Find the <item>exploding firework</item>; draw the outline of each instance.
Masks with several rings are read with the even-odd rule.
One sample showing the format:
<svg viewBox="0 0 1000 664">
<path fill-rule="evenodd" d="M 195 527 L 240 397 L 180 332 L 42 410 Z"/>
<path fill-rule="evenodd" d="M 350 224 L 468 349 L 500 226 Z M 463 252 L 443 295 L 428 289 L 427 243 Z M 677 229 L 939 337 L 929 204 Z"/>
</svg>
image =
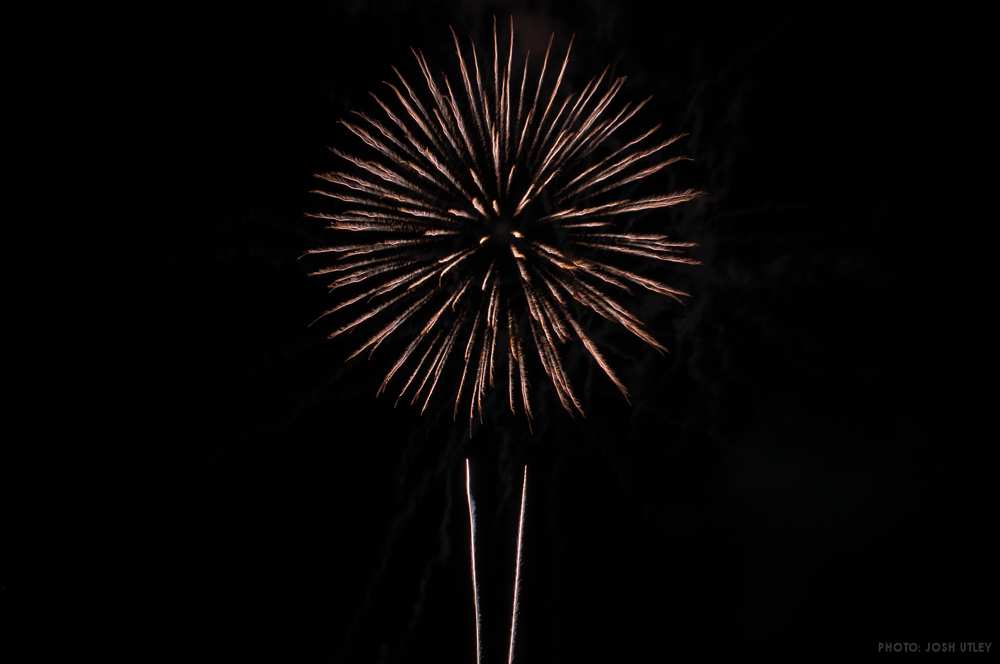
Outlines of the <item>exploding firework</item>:
<svg viewBox="0 0 1000 664">
<path fill-rule="evenodd" d="M 577 340 L 627 400 L 629 391 L 580 323 L 587 311 L 608 320 L 660 351 L 666 350 L 620 300 L 639 288 L 679 300 L 687 294 L 621 264 L 645 259 L 669 263 L 697 263 L 684 252 L 694 244 L 674 241 L 660 232 L 632 232 L 626 224 L 633 213 L 675 206 L 700 196 L 693 190 L 633 197 L 636 184 L 685 157 L 664 154 L 682 135 L 655 140 L 659 125 L 623 138 L 623 128 L 649 102 L 615 104 L 626 79 L 610 77 L 608 67 L 576 93 L 560 94 L 572 48 L 571 40 L 559 65 L 550 65 L 554 36 L 550 38 L 536 76 L 530 76 L 530 51 L 515 72 L 513 19 L 504 44 L 493 25 L 491 71 L 484 77 L 473 41 L 465 51 L 452 30 L 459 77 L 434 76 L 425 55 L 413 49 L 423 86 L 419 92 L 398 69 L 382 97 L 372 92 L 376 112 L 356 111 L 340 124 L 367 147 L 360 155 L 333 149 L 345 168 L 316 176 L 326 185 L 315 192 L 344 204 L 338 213 L 312 213 L 332 230 L 350 233 L 356 240 L 309 251 L 333 260 L 312 274 L 329 278 L 328 289 L 344 296 L 317 321 L 354 307 L 356 313 L 329 334 L 330 338 L 373 326 L 348 359 L 377 350 L 392 334 L 408 340 L 379 387 L 379 395 L 396 379 L 398 396 L 425 411 L 441 381 L 455 374 L 454 417 L 464 408 L 471 429 L 492 387 L 504 384 L 509 409 L 532 420 L 531 377 L 541 369 L 566 412 L 585 414 L 564 367 L 563 346 Z M 465 473 L 477 663 L 483 660 L 475 504 L 468 458 Z M 528 484 L 526 465 L 522 481 L 508 651 L 509 664 L 515 659 Z"/>
<path fill-rule="evenodd" d="M 564 366 L 563 345 L 577 340 L 627 400 L 628 390 L 580 322 L 588 311 L 612 322 L 660 351 L 666 350 L 620 300 L 639 288 L 679 300 L 687 294 L 622 265 L 640 259 L 689 264 L 698 262 L 684 254 L 694 244 L 674 241 L 660 232 L 633 233 L 622 226 L 632 213 L 674 206 L 698 197 L 695 190 L 631 197 L 635 184 L 685 157 L 665 155 L 681 135 L 655 140 L 659 125 L 623 138 L 627 125 L 648 102 L 616 104 L 626 78 L 611 78 L 608 67 L 577 92 L 560 96 L 573 42 L 557 65 L 551 36 L 536 75 L 529 73 L 531 52 L 515 65 L 513 20 L 504 41 L 493 24 L 492 72 L 483 73 L 474 41 L 465 50 L 452 29 L 458 73 L 454 80 L 445 74 L 435 77 L 422 51 L 412 50 L 423 83 L 419 91 L 397 68 L 383 95 L 372 93 L 374 112 L 356 111 L 340 124 L 366 146 L 361 156 L 334 149 L 344 169 L 317 175 L 324 185 L 315 192 L 343 204 L 336 213 L 312 213 L 331 228 L 357 240 L 309 251 L 333 259 L 312 274 L 330 279 L 327 287 L 342 297 L 316 320 L 353 308 L 357 312 L 328 335 L 335 337 L 373 326 L 350 357 L 373 352 L 395 333 L 409 341 L 382 381 L 379 395 L 396 381 L 397 401 L 407 399 L 424 412 L 443 378 L 454 374 L 454 414 L 482 420 L 485 397 L 497 385 L 513 413 L 532 418 L 531 381 L 544 374 L 566 412 L 585 414 Z"/>
</svg>

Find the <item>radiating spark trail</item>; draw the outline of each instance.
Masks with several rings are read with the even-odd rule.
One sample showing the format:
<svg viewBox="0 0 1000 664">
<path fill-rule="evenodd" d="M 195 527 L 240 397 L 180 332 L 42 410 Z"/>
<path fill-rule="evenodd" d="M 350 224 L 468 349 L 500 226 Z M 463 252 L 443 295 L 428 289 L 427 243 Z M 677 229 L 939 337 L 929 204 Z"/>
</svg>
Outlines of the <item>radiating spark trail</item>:
<svg viewBox="0 0 1000 664">
<path fill-rule="evenodd" d="M 467 457 L 465 464 L 466 493 L 470 525 L 470 547 L 471 575 L 473 592 L 475 619 L 476 653 L 476 664 L 481 664 L 482 658 L 480 601 L 476 557 L 476 515 L 475 502 L 472 496 L 470 462 Z"/>
<path fill-rule="evenodd" d="M 527 465 L 524 465 L 520 511 L 519 516 L 516 555 L 514 587 L 510 636 L 508 658 L 508 664 L 513 664 L 514 660 L 517 629 L 517 621 L 519 613 L 520 589 L 520 580 L 522 563 L 523 537 L 526 509 L 527 473 Z"/>
<path fill-rule="evenodd" d="M 317 193 L 340 208 L 306 215 L 342 237 L 351 233 L 352 240 L 312 249 L 305 256 L 323 263 L 310 270 L 339 300 L 316 319 L 331 322 L 330 338 L 361 333 L 366 340 L 348 358 L 398 344 L 392 367 L 378 391 L 397 390 L 396 403 L 413 387 L 405 401 L 424 412 L 448 382 L 455 386 L 453 418 L 463 411 L 470 426 L 482 420 L 494 388 L 504 392 L 511 412 L 532 419 L 529 376 L 545 376 L 562 407 L 572 415 L 585 413 L 569 375 L 565 346 L 577 342 L 627 400 L 628 390 L 580 317 L 592 312 L 660 351 L 665 349 L 618 297 L 645 290 L 681 301 L 687 293 L 638 272 L 641 265 L 654 269 L 699 262 L 686 254 L 694 243 L 674 241 L 659 228 L 630 232 L 633 214 L 670 208 L 697 199 L 698 190 L 637 194 L 636 190 L 665 168 L 688 158 L 666 154 L 685 134 L 656 137 L 661 125 L 637 132 L 625 127 L 650 100 L 616 106 L 626 80 L 607 67 L 576 91 L 567 74 L 574 41 L 557 48 L 553 34 L 533 74 L 528 53 L 516 67 L 514 23 L 494 20 L 489 45 L 479 50 L 471 39 L 465 46 L 451 30 L 457 66 L 451 74 L 437 74 L 420 49 L 410 49 L 417 67 L 413 77 L 394 67 L 371 112 L 355 111 L 340 123 L 359 151 L 331 149 L 339 170 L 317 174 Z"/>
</svg>

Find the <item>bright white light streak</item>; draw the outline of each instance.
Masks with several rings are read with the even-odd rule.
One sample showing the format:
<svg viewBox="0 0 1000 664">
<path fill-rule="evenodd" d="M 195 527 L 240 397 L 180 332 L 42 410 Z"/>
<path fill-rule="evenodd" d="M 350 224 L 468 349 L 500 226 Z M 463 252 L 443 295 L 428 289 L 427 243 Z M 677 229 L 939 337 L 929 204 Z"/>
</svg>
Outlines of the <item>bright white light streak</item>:
<svg viewBox="0 0 1000 664">
<path fill-rule="evenodd" d="M 481 619 L 476 558 L 476 521 L 475 502 L 472 496 L 471 483 L 470 462 L 467 457 L 465 465 L 466 493 L 470 524 L 470 539 L 471 569 L 474 603 L 476 643 L 476 664 L 481 664 L 482 658 L 481 635 Z"/>
<path fill-rule="evenodd" d="M 518 529 L 515 573 L 510 640 L 509 645 L 508 664 L 513 664 L 514 660 L 517 620 L 519 611 L 520 589 L 520 577 L 522 564 L 523 536 L 526 508 L 527 468 L 525 464 L 523 473 L 521 502 Z"/>
</svg>

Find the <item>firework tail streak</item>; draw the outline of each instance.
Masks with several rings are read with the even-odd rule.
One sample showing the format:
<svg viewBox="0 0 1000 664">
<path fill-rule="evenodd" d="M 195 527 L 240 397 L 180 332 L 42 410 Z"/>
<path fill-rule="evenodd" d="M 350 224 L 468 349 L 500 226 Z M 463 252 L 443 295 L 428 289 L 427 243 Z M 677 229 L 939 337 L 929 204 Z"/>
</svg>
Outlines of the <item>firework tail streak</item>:
<svg viewBox="0 0 1000 664">
<path fill-rule="evenodd" d="M 506 368 L 506 401 L 511 412 L 533 420 L 529 376 L 533 354 L 566 412 L 585 415 L 564 367 L 560 347 L 575 337 L 626 400 L 629 392 L 576 317 L 587 310 L 617 325 L 661 352 L 666 350 L 619 299 L 640 288 L 680 301 L 687 293 L 619 265 L 622 260 L 696 264 L 686 253 L 693 243 L 674 241 L 663 233 L 627 231 L 620 225 L 634 213 L 679 205 L 701 195 L 694 189 L 631 198 L 636 183 L 687 157 L 666 155 L 666 150 L 684 135 L 653 139 L 660 125 L 626 136 L 628 122 L 649 102 L 615 104 L 626 78 L 611 78 L 608 66 L 579 91 L 559 97 L 573 45 L 572 39 L 560 61 L 553 53 L 554 34 L 549 40 L 536 77 L 529 76 L 530 51 L 520 67 L 514 64 L 514 25 L 511 17 L 506 40 L 500 39 L 494 18 L 492 40 L 492 70 L 484 73 L 474 41 L 466 49 L 451 30 L 459 77 L 435 76 L 422 51 L 412 50 L 423 84 L 420 91 L 397 69 L 379 93 L 370 93 L 377 112 L 354 111 L 339 124 L 366 147 L 361 156 L 333 149 L 344 169 L 316 175 L 323 184 L 313 193 L 338 201 L 338 212 L 314 212 L 307 215 L 357 239 L 311 250 L 306 254 L 330 260 L 311 274 L 327 279 L 329 290 L 343 296 L 316 321 L 355 307 L 356 313 L 329 333 L 332 338 L 375 324 L 348 359 L 374 351 L 397 331 L 411 331 L 412 338 L 384 376 L 379 395 L 395 380 L 401 385 L 395 402 L 405 399 L 425 411 L 451 359 L 458 357 L 453 415 L 483 422 L 484 401 Z M 475 556 L 475 511 L 467 460 L 466 479 L 476 617 L 477 660 L 482 659 L 479 595 Z M 517 562 L 508 661 L 514 658 L 527 478 L 525 466 L 518 534 Z"/>
</svg>

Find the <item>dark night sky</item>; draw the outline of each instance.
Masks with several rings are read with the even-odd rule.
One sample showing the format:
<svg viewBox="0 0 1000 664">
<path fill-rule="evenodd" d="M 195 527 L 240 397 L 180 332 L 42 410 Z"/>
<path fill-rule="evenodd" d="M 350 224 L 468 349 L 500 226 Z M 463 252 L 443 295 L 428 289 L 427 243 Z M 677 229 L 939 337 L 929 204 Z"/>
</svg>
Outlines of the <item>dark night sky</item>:
<svg viewBox="0 0 1000 664">
<path fill-rule="evenodd" d="M 951 287 L 923 264 L 939 221 L 930 214 L 901 215 L 895 182 L 910 156 L 899 148 L 909 133 L 897 83 L 909 74 L 903 20 L 867 14 L 801 13 L 604 2 L 419 3 L 352 1 L 228 6 L 165 17 L 155 68 L 139 74 L 163 85 L 146 132 L 158 137 L 161 195 L 169 218 L 157 240 L 169 256 L 143 288 L 158 309 L 134 431 L 112 463 L 132 495 L 115 506 L 102 567 L 120 595 L 138 661 L 165 650 L 198 662 L 469 662 L 473 639 L 461 465 L 465 453 L 475 458 L 486 544 L 486 637 L 495 663 L 504 649 L 519 462 L 532 465 L 520 662 L 654 662 L 744 655 L 867 658 L 878 640 L 992 639 L 996 624 L 986 611 L 996 551 L 987 531 L 987 486 L 992 474 L 976 450 L 991 441 L 969 429 L 942 328 L 957 320 L 943 306 Z M 297 256 L 320 239 L 301 214 L 312 207 L 310 174 L 333 165 L 326 146 L 345 140 L 335 121 L 353 108 L 417 45 L 439 66 L 450 66 L 447 25 L 482 39 L 493 12 L 577 43 L 568 81 L 577 89 L 609 60 L 630 76 L 625 98 L 656 97 L 643 118 L 691 134 L 684 149 L 697 158 L 660 182 L 707 189 L 706 202 L 662 217 L 676 235 L 697 240 L 703 266 L 675 271 L 674 281 L 695 295 L 683 308 L 648 297 L 639 303 L 643 318 L 673 352 L 664 357 L 631 341 L 614 350 L 634 398 L 629 407 L 586 361 L 574 367 L 590 417 L 573 421 L 549 405 L 535 433 L 503 415 L 468 439 L 440 413 L 423 418 L 374 395 L 387 359 L 343 364 L 347 343 L 329 343 L 307 322 L 330 302 Z"/>
</svg>

